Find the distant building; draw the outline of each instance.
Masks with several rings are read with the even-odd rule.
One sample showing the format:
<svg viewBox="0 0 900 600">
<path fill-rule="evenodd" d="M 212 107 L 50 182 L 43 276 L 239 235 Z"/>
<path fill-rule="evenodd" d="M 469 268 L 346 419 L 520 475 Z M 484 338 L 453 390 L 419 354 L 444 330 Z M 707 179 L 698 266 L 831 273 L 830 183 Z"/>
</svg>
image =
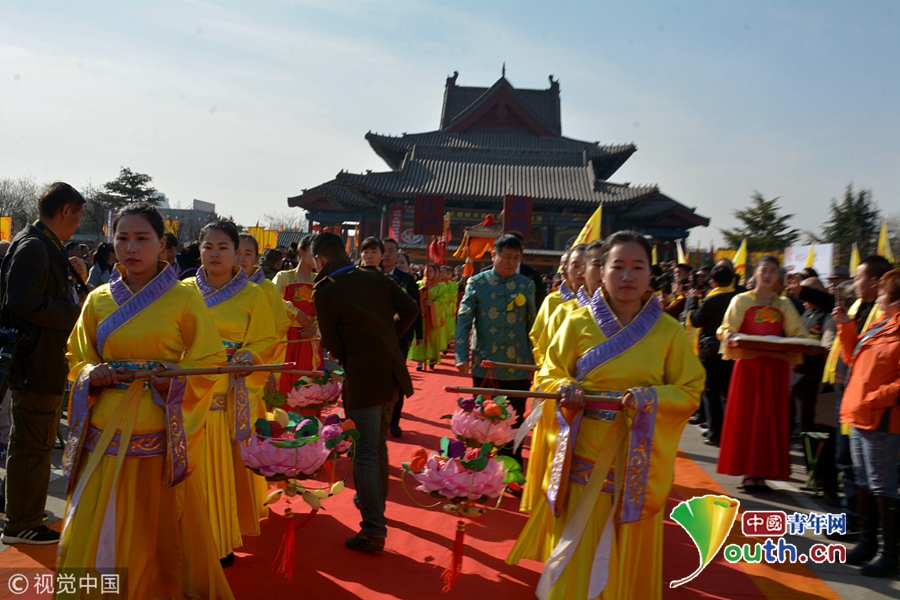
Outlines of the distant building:
<svg viewBox="0 0 900 600">
<path fill-rule="evenodd" d="M 709 219 L 662 193 L 657 186 L 612 183 L 609 179 L 637 149 L 633 144 L 607 145 L 564 137 L 561 130 L 559 82 L 551 78 L 548 90 L 516 89 L 503 76 L 490 88 L 458 86 L 456 72 L 447 80 L 439 130 L 396 136 L 368 133 L 365 138 L 391 170 L 358 174 L 341 171 L 335 178 L 287 199 L 289 206 L 306 208 L 309 220 L 326 226 L 347 221 L 359 221 L 361 237 L 387 234 L 389 206 L 404 205 L 402 245 L 419 249 L 425 240 L 413 234 L 413 198 L 419 194 L 444 196 L 454 241 L 462 238 L 462 229 L 483 222 L 489 213 L 499 220 L 504 194 L 533 197 L 532 234 L 527 246 L 550 262 L 569 245 L 598 205 L 603 204 L 603 234 L 633 227 L 663 242 L 686 238 L 691 227 L 709 225 Z"/>
</svg>

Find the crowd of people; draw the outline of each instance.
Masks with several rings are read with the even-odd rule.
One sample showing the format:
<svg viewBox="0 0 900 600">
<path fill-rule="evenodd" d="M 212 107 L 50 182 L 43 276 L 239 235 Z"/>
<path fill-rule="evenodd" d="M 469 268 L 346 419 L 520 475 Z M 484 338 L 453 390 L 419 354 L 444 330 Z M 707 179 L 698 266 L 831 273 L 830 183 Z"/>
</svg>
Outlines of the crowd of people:
<svg viewBox="0 0 900 600">
<path fill-rule="evenodd" d="M 446 265 L 412 264 L 395 239 L 366 238 L 352 261 L 340 236 L 330 232 L 311 233 L 291 246 L 260 250 L 257 240 L 227 221 L 213 221 L 193 240 L 180 244 L 153 206 L 139 202 L 117 212 L 109 242 L 94 246 L 71 241 L 84 211 L 84 198 L 68 184 L 54 183 L 39 199 L 40 219 L 0 247 L 0 326 L 9 348 L 11 328 L 27 334 L 2 380 L 9 382 L 2 416 L 12 417 L 6 467 L 4 544 L 59 544 L 59 568 L 127 568 L 130 597 L 232 597 L 224 573 L 247 536 L 259 535 L 267 491 L 265 479 L 245 468 L 239 451 L 266 410 L 264 393 L 291 390 L 294 378 L 249 369 L 254 364 L 291 363 L 301 370 L 321 370 L 332 360 L 344 368 L 343 409 L 360 433 L 352 467 L 361 529 L 344 543 L 353 551 L 380 552 L 387 536 L 388 434 L 400 438 L 403 401 L 413 393 L 407 360 L 426 376 L 449 351 L 459 372 L 472 377 L 473 387 L 507 389 L 521 439 L 533 426 L 524 488 L 511 488 L 529 518 L 506 561 L 528 558 L 547 563 L 536 591 L 540 598 L 661 598 L 663 513 L 674 478 L 675 453 L 688 422 L 705 429 L 706 443 L 719 448 L 717 471 L 740 478 L 745 493 L 767 494 L 767 481 L 789 479 L 791 443 L 815 431 L 828 436 L 816 473 L 827 499 L 849 515 L 846 539 L 858 542 L 846 558 L 869 576 L 895 576 L 900 566 L 900 497 L 898 493 L 900 358 L 900 272 L 879 256 L 866 257 L 855 273 L 836 265 L 824 282 L 812 269 L 787 274 L 774 257 L 764 256 L 742 280 L 728 259 L 706 267 L 652 263 L 650 244 L 642 234 L 626 230 L 564 252 L 557 275 L 545 275 L 523 263 L 524 239 L 514 232 L 496 238 L 489 267 L 468 277 Z M 63 461 L 67 482 L 67 509 L 60 534 L 44 526 L 51 458 L 66 393 L 69 435 Z M 744 334 L 808 340 L 825 350 L 803 352 L 811 343 L 759 350 L 741 344 Z M 162 376 L 163 370 L 225 366 L 240 367 L 227 375 Z M 526 398 L 535 387 L 558 398 L 533 404 L 529 419 Z M 524 463 L 521 444 L 512 442 L 499 451 Z"/>
</svg>

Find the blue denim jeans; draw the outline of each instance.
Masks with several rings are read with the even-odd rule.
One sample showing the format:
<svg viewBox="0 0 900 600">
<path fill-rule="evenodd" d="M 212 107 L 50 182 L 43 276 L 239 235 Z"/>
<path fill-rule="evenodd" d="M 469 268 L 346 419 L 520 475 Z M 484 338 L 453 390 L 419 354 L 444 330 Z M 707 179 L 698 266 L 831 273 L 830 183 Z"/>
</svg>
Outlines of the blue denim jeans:
<svg viewBox="0 0 900 600">
<path fill-rule="evenodd" d="M 395 400 L 383 405 L 361 409 L 346 409 L 347 417 L 353 420 L 361 436 L 356 444 L 353 474 L 362 520 L 360 524 L 361 532 L 369 538 L 385 538 L 387 534 L 385 511 L 385 505 L 388 489 L 389 466 L 386 440 Z"/>
<path fill-rule="evenodd" d="M 896 500 L 900 498 L 898 491 L 898 456 L 900 456 L 900 434 L 863 430 L 851 427 L 850 446 L 856 481 L 857 485 L 868 487 L 873 495 L 891 498 Z"/>
</svg>

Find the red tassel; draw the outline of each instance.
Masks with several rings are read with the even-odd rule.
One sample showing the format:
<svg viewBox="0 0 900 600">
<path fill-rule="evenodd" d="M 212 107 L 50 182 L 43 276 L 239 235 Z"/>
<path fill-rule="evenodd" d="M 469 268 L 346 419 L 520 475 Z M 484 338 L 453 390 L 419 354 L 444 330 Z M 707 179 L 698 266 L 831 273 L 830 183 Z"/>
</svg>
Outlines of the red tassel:
<svg viewBox="0 0 900 600">
<path fill-rule="evenodd" d="M 441 592 L 447 592 L 451 589 L 461 573 L 464 548 L 465 532 L 465 522 L 461 520 L 457 522 L 456 535 L 454 543 L 451 564 L 443 571 L 442 576 L 444 584 Z"/>
<path fill-rule="evenodd" d="M 300 524 L 295 524 L 294 516 L 292 511 L 289 506 L 285 512 L 286 525 L 282 540 L 275 558 L 272 564 L 272 571 L 276 573 L 284 575 L 287 581 L 292 581 L 295 562 L 295 531 L 305 526 L 317 513 L 317 509 L 312 509 Z"/>
</svg>

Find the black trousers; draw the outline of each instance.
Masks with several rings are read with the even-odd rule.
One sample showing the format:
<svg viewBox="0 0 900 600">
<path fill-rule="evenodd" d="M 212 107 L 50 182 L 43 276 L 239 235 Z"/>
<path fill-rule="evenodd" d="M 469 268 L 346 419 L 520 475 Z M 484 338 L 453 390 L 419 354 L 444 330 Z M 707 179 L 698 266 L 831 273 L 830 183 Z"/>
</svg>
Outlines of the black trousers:
<svg viewBox="0 0 900 600">
<path fill-rule="evenodd" d="M 399 426 L 399 422 L 400 420 L 405 398 L 402 388 L 398 388 L 398 396 L 393 408 L 390 423 L 390 427 Z M 409 349 L 409 344 L 405 344 L 401 342 L 400 347 L 401 355 L 407 358 Z"/>
<path fill-rule="evenodd" d="M 480 377 L 473 375 L 473 383 L 474 387 L 486 387 L 515 390 L 522 390 L 527 391 L 531 389 L 532 382 L 528 379 L 516 380 L 499 380 L 487 377 Z M 526 398 L 513 398 L 509 398 L 511 406 L 515 409 L 517 416 L 515 427 L 518 428 L 524 420 L 524 416 L 526 408 Z M 512 456 L 522 465 L 522 445 L 514 453 L 512 449 L 513 443 L 511 442 L 497 451 L 500 455 Z"/>
<path fill-rule="evenodd" d="M 701 363 L 707 372 L 706 386 L 702 396 L 706 419 L 709 426 L 708 437 L 711 441 L 718 444 L 720 442 L 725 406 L 733 368 L 733 361 L 722 360 L 717 354 L 712 356 L 701 358 Z"/>
</svg>

